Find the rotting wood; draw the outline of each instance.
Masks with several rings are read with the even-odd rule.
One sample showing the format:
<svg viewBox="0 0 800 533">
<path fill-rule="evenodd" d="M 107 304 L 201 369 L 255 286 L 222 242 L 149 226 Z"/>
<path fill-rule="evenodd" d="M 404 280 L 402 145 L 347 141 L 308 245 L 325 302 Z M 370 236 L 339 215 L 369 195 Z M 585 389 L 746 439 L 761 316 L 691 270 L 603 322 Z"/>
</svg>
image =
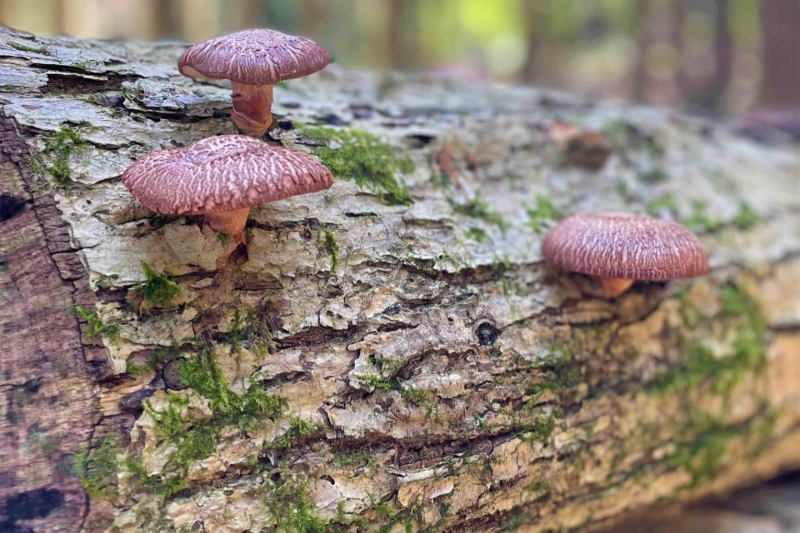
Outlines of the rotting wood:
<svg viewBox="0 0 800 533">
<path fill-rule="evenodd" d="M 724 491 L 800 465 L 800 362 L 800 235 L 800 156 L 790 149 L 762 147 L 712 126 L 649 108 L 618 108 L 552 92 L 350 72 L 333 66 L 321 74 L 275 87 L 277 129 L 269 140 L 314 153 L 343 176 L 330 191 L 255 208 L 249 223 L 249 261 L 217 271 L 214 262 L 226 243 L 195 218 L 159 217 L 136 204 L 117 179 L 128 163 L 150 151 L 233 131 L 225 84 L 199 84 L 178 75 L 174 62 L 184 48 L 175 44 L 127 44 L 42 38 L 0 29 L 1 191 L 27 202 L 23 211 L 0 223 L 0 324 L 2 328 L 0 486 L 3 525 L 21 531 L 217 531 L 429 531 L 546 531 L 607 524 L 652 503 Z M 593 210 L 637 211 L 675 217 L 700 233 L 711 255 L 712 276 L 690 282 L 638 285 L 613 303 L 588 297 L 579 290 L 584 278 L 548 270 L 541 263 L 540 236 L 560 215 Z M 547 129 L 558 120 L 603 132 L 615 151 L 599 172 L 566 166 Z M 462 184 L 455 188 L 436 163 L 445 147 Z"/>
</svg>

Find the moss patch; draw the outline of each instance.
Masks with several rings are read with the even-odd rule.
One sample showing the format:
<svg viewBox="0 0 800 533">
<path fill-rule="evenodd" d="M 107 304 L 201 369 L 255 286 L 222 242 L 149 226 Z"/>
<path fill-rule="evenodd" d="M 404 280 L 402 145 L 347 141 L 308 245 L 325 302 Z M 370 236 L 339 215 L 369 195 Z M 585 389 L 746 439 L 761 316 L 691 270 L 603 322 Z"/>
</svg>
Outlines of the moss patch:
<svg viewBox="0 0 800 533">
<path fill-rule="evenodd" d="M 92 337 L 97 336 L 101 336 L 108 339 L 110 342 L 114 342 L 118 339 L 119 333 L 119 324 L 104 324 L 96 314 L 81 306 L 76 306 L 76 311 L 79 315 L 87 324 L 87 334 Z"/>
<path fill-rule="evenodd" d="M 167 276 L 156 273 L 148 264 L 143 262 L 142 267 L 146 278 L 145 282 L 140 285 L 146 302 L 156 307 L 163 308 L 168 308 L 172 306 L 173 299 L 180 293 L 180 289 L 178 285 Z"/>
<path fill-rule="evenodd" d="M 389 205 L 409 205 L 413 202 L 405 185 L 396 178 L 396 174 L 411 174 L 415 169 L 414 163 L 408 158 L 398 157 L 389 145 L 381 141 L 378 137 L 362 130 L 304 126 L 300 129 L 305 137 L 322 145 L 316 153 L 326 167 L 330 169 L 334 176 L 355 181 L 362 188 L 367 188 L 378 194 L 381 201 Z"/>
<path fill-rule="evenodd" d="M 65 187 L 70 183 L 71 177 L 71 169 L 69 165 L 69 160 L 72 154 L 80 153 L 89 145 L 78 133 L 66 125 L 62 125 L 57 132 L 48 139 L 41 153 L 44 154 L 49 154 L 52 158 L 51 166 L 47 169 L 53 177 L 53 185 L 56 187 Z M 38 162 L 32 165 L 34 168 L 40 166 Z"/>
<path fill-rule="evenodd" d="M 180 377 L 182 382 L 207 399 L 213 414 L 210 419 L 199 421 L 190 416 L 187 411 L 189 396 L 182 394 L 168 394 L 166 410 L 157 412 L 145 401 L 145 410 L 154 420 L 154 430 L 158 438 L 172 443 L 174 450 L 160 475 L 148 476 L 138 458 L 130 456 L 126 459 L 125 466 L 139 481 L 143 486 L 156 493 L 168 497 L 186 487 L 189 470 L 194 463 L 212 455 L 220 442 L 222 428 L 232 425 L 244 433 L 260 420 L 279 418 L 285 405 L 284 398 L 268 394 L 254 381 L 244 395 L 239 395 L 228 389 L 221 368 L 214 352 L 209 348 L 198 353 L 195 358 L 182 362 L 180 370 Z"/>
<path fill-rule="evenodd" d="M 11 47 L 19 51 L 27 52 L 45 55 L 49 55 L 49 52 L 47 48 L 43 47 L 32 46 L 17 42 L 9 41 L 8 44 Z"/>
<path fill-rule="evenodd" d="M 318 244 L 321 250 L 325 252 L 330 257 L 330 269 L 332 273 L 336 273 L 336 269 L 338 264 L 338 259 L 340 251 L 340 246 L 332 231 L 326 227 L 322 227 L 320 230 L 318 240 Z"/>
<path fill-rule="evenodd" d="M 722 309 L 720 315 L 706 325 L 707 329 L 712 330 L 715 322 L 721 327 L 721 333 L 729 338 L 731 347 L 730 352 L 724 357 L 717 357 L 702 339 L 680 339 L 680 344 L 686 354 L 681 364 L 664 372 L 647 386 L 648 390 L 660 393 L 665 393 L 676 389 L 681 390 L 689 389 L 701 383 L 710 383 L 714 391 L 727 396 L 746 372 L 760 372 L 765 367 L 767 354 L 767 337 L 768 325 L 758 302 L 741 287 L 732 283 L 723 287 L 720 297 Z M 697 328 L 698 313 L 691 309 L 686 309 L 681 314 L 686 317 L 693 317 L 690 327 Z M 691 305 L 683 301 L 684 307 Z"/>
<path fill-rule="evenodd" d="M 74 471 L 81 481 L 89 497 L 114 497 L 118 494 L 116 479 L 119 468 L 117 454 L 120 447 L 120 439 L 118 434 L 112 433 L 101 440 L 99 445 L 93 450 L 77 454 L 74 465 Z"/>
<path fill-rule="evenodd" d="M 736 215 L 732 221 L 733 225 L 739 229 L 744 230 L 752 229 L 760 220 L 759 215 L 744 201 L 740 201 L 738 210 Z"/>
<path fill-rule="evenodd" d="M 526 225 L 538 233 L 545 229 L 546 223 L 552 221 L 557 221 L 563 219 L 563 214 L 555 206 L 550 199 L 540 195 L 535 196 L 535 203 L 534 207 L 526 207 L 526 211 L 529 219 Z"/>
<path fill-rule="evenodd" d="M 477 199 L 473 199 L 465 203 L 459 204 L 450 199 L 450 204 L 454 212 L 458 214 L 485 221 L 487 223 L 498 227 L 501 231 L 505 231 L 508 227 L 508 223 L 504 219 L 501 214 L 490 209 L 487 202 Z"/>
</svg>

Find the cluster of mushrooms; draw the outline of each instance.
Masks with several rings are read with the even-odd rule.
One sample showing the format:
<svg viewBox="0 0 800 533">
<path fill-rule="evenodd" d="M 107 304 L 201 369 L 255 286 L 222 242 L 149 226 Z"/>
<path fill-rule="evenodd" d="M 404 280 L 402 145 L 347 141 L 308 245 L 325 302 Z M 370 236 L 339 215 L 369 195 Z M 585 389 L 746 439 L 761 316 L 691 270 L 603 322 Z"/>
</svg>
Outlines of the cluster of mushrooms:
<svg viewBox="0 0 800 533">
<path fill-rule="evenodd" d="M 151 210 L 164 215 L 204 215 L 205 222 L 214 230 L 231 236 L 231 244 L 217 262 L 222 265 L 239 244 L 244 243 L 245 224 L 252 206 L 329 188 L 334 181 L 330 171 L 314 158 L 302 152 L 268 144 L 257 139 L 265 134 L 272 123 L 271 109 L 274 83 L 309 75 L 322 69 L 331 61 L 327 51 L 309 39 L 291 36 L 270 29 L 252 29 L 206 41 L 190 47 L 179 59 L 178 68 L 183 75 L 195 78 L 231 80 L 233 90 L 233 120 L 243 135 L 222 135 L 201 140 L 187 147 L 154 151 L 139 159 L 122 174 L 122 182 L 139 201 Z"/>
<path fill-rule="evenodd" d="M 231 236 L 231 244 L 217 262 L 221 266 L 238 245 L 244 243 L 244 230 L 251 206 L 330 188 L 333 182 L 331 172 L 314 158 L 302 152 L 268 144 L 257 139 L 266 133 L 272 122 L 271 109 L 274 83 L 309 75 L 322 69 L 330 62 L 330 56 L 321 46 L 306 38 L 291 36 L 269 29 L 253 29 L 199 43 L 189 48 L 179 59 L 178 68 L 183 75 L 195 78 L 231 80 L 233 90 L 233 120 L 243 135 L 225 135 L 204 139 L 184 148 L 154 151 L 138 160 L 123 173 L 122 181 L 132 194 L 148 208 L 165 215 L 203 215 L 210 228 Z M 700 276 L 710 272 L 707 257 L 699 240 L 689 231 L 673 221 L 626 213 L 577 214 L 557 224 L 545 237 L 542 247 L 546 262 L 561 268 L 597 278 L 605 298 L 615 298 L 628 289 L 635 280 L 662 281 Z"/>
</svg>

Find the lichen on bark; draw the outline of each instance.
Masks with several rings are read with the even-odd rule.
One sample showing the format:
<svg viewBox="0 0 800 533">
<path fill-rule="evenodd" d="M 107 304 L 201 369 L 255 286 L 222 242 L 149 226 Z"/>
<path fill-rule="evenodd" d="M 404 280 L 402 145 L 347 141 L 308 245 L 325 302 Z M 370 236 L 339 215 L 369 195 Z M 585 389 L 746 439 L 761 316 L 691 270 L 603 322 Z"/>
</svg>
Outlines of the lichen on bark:
<svg viewBox="0 0 800 533">
<path fill-rule="evenodd" d="M 38 38 L 0 29 L 0 103 L 5 136 L 2 187 L 35 202 L 1 242 L 10 268 L 0 273 L 7 309 L 0 312 L 4 328 L 31 311 L 25 280 L 34 233 L 58 283 L 45 300 L 59 299 L 64 324 L 81 325 L 80 366 L 4 373 L 6 419 L 32 438 L 14 453 L 13 464 L 35 461 L 54 471 L 60 457 L 80 455 L 75 474 L 63 474 L 74 502 L 33 520 L 52 531 L 57 520 L 93 531 L 441 531 L 558 530 L 608 523 L 647 504 L 727 489 L 800 464 L 797 397 L 800 264 L 800 213 L 796 193 L 800 157 L 790 149 L 759 146 L 715 126 L 649 108 L 619 108 L 553 92 L 354 72 L 337 67 L 275 88 L 277 127 L 267 140 L 317 155 L 340 175 L 331 190 L 258 207 L 248 223 L 248 261 L 218 270 L 215 261 L 225 247 L 199 217 L 162 217 L 137 204 L 118 180 L 125 167 L 146 152 L 233 132 L 226 85 L 193 82 L 177 73 L 178 44 L 129 44 Z M 545 268 L 539 248 L 543 232 L 557 219 L 579 211 L 643 211 L 682 220 L 699 232 L 710 253 L 713 274 L 704 280 L 640 285 L 613 302 L 583 294 L 584 279 Z M 601 131 L 615 151 L 597 172 L 568 165 L 547 131 L 555 120 Z M 40 415 L 30 379 L 42 379 L 82 422 L 80 438 L 51 448 L 67 423 Z M 4 366 L 24 362 L 45 340 L 23 345 L 24 328 L 9 328 L 15 336 Z M 51 486 L 27 472 L 2 497 Z M 60 378 L 81 385 L 83 404 L 56 388 Z"/>
</svg>

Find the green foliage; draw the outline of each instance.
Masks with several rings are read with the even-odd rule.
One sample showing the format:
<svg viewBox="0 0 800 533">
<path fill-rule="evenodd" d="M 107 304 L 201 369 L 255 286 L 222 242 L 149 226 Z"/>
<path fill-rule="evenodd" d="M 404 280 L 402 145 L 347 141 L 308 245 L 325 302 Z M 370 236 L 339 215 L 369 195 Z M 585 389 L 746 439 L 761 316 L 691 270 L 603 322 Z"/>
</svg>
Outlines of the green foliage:
<svg viewBox="0 0 800 533">
<path fill-rule="evenodd" d="M 180 293 L 180 287 L 167 276 L 158 274 L 146 263 L 142 261 L 142 267 L 147 280 L 139 286 L 143 291 L 145 301 L 156 307 L 163 308 L 168 308 L 172 306 L 173 299 Z"/>
<path fill-rule="evenodd" d="M 71 169 L 69 165 L 70 156 L 83 150 L 87 147 L 86 141 L 75 131 L 63 124 L 58 131 L 49 138 L 42 151 L 43 154 L 50 154 L 52 157 L 52 163 L 48 170 L 54 179 L 54 185 L 57 187 L 64 187 L 69 184 L 71 176 Z M 38 161 L 35 166 L 39 166 Z"/>
<path fill-rule="evenodd" d="M 336 268 L 338 264 L 338 257 L 340 250 L 340 246 L 333 233 L 331 230 L 325 227 L 321 227 L 318 242 L 320 247 L 330 258 L 330 268 L 332 273 L 336 273 Z"/>
<path fill-rule="evenodd" d="M 80 317 L 87 323 L 87 334 L 92 337 L 97 336 L 102 336 L 106 338 L 111 342 L 115 342 L 118 338 L 119 334 L 119 324 L 104 324 L 96 314 L 81 306 L 76 306 L 75 308 Z"/>
<path fill-rule="evenodd" d="M 93 450 L 77 454 L 74 465 L 75 474 L 79 477 L 89 497 L 107 497 L 114 498 L 117 494 L 116 478 L 119 468 L 117 456 L 120 445 L 119 435 L 115 433 L 110 433 L 101 440 L 99 445 Z"/>
<path fill-rule="evenodd" d="M 739 201 L 739 208 L 737 214 L 732 221 L 734 226 L 742 230 L 747 230 L 752 228 L 759 222 L 760 218 L 758 214 L 744 201 Z"/>
<path fill-rule="evenodd" d="M 497 227 L 503 232 L 508 228 L 508 224 L 504 219 L 500 213 L 491 210 L 485 201 L 475 198 L 461 205 L 450 199 L 450 204 L 455 213 L 473 218 L 482 220 Z"/>
<path fill-rule="evenodd" d="M 353 180 L 362 188 L 368 188 L 379 195 L 380 200 L 389 205 L 411 205 L 413 201 L 405 185 L 397 180 L 396 175 L 413 173 L 415 166 L 409 158 L 398 158 L 388 144 L 381 142 L 379 138 L 367 132 L 356 129 L 338 129 L 326 127 L 316 127 L 304 126 L 301 131 L 305 137 L 323 145 L 315 152 L 324 165 L 330 169 L 334 176 Z"/>
<path fill-rule="evenodd" d="M 527 225 L 535 231 L 538 232 L 543 231 L 545 222 L 550 221 L 557 221 L 563 219 L 563 214 L 555 206 L 550 199 L 540 195 L 535 196 L 535 207 L 526 207 L 526 211 L 529 219 Z"/>
</svg>

